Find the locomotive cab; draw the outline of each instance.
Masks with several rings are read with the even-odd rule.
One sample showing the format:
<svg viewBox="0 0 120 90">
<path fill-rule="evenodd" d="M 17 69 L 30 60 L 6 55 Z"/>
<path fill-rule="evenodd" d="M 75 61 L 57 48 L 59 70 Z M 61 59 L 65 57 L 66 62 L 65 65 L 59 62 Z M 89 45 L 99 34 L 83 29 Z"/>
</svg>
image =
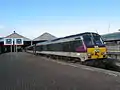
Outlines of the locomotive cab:
<svg viewBox="0 0 120 90">
<path fill-rule="evenodd" d="M 101 37 L 101 36 L 96 33 L 91 33 L 87 34 L 84 34 L 83 36 L 83 40 L 87 50 L 87 58 L 90 59 L 100 59 L 107 58 L 106 51 L 107 53 L 107 50 L 103 41 Z"/>
</svg>

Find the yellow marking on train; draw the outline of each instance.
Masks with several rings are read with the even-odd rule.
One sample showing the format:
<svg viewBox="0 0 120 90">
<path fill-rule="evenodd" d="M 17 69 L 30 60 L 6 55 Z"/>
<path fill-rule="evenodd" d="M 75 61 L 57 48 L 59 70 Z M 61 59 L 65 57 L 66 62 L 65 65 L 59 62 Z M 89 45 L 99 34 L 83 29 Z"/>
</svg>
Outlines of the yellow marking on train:
<svg viewBox="0 0 120 90">
<path fill-rule="evenodd" d="M 99 47 L 97 48 L 87 48 L 87 53 L 91 54 L 91 59 L 95 59 L 106 58 L 104 57 L 103 57 L 102 53 L 106 52 L 107 51 L 105 47 Z"/>
</svg>

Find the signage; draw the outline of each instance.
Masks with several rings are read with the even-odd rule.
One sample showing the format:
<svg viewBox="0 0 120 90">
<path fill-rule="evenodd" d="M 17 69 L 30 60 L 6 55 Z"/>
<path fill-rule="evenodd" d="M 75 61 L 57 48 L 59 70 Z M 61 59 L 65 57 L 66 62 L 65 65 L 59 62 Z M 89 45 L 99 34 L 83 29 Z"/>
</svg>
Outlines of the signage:
<svg viewBox="0 0 120 90">
<path fill-rule="evenodd" d="M 14 44 L 17 45 L 23 45 L 24 43 L 23 38 L 15 38 L 14 41 L 15 41 Z"/>
<path fill-rule="evenodd" d="M 4 45 L 13 45 L 13 39 L 11 38 L 4 38 Z"/>
</svg>

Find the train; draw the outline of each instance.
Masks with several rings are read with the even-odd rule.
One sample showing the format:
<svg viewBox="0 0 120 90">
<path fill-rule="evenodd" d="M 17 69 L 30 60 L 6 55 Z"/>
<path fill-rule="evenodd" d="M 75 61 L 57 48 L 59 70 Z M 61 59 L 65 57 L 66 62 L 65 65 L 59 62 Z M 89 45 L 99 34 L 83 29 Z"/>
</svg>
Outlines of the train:
<svg viewBox="0 0 120 90">
<path fill-rule="evenodd" d="M 26 52 L 31 52 L 37 54 L 45 55 L 49 57 L 50 56 L 63 57 L 73 61 L 80 61 L 82 63 L 92 63 L 92 64 L 97 62 L 103 62 L 101 63 L 106 62 L 110 60 L 107 60 L 108 56 L 107 55 L 107 49 L 102 38 L 98 33 L 90 32 L 85 32 L 83 33 L 77 34 L 64 37 L 60 38 L 57 38 L 53 40 L 49 40 L 44 42 L 41 42 L 31 46 L 26 47 Z M 96 63 L 98 64 L 100 63 Z"/>
</svg>

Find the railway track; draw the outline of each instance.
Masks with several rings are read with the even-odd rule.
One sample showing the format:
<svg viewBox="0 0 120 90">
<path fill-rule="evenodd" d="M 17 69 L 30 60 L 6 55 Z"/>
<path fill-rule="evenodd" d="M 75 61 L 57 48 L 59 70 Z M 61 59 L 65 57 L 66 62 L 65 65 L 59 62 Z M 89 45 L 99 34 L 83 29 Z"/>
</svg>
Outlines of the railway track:
<svg viewBox="0 0 120 90">
<path fill-rule="evenodd" d="M 109 62 L 95 62 L 89 61 L 81 63 L 83 62 L 79 62 L 81 61 L 76 58 L 71 58 L 60 56 L 50 55 L 52 56 L 41 54 L 36 53 L 35 55 L 39 55 L 43 57 L 50 58 L 54 60 L 58 60 L 69 63 L 75 63 L 79 64 L 93 67 L 100 68 L 108 70 L 120 72 L 120 66 L 116 65 L 115 61 L 116 63 L 116 60 L 112 59 L 110 59 L 109 57 Z M 107 59 L 105 60 L 99 60 L 102 61 L 108 61 Z M 34 53 L 28 52 L 32 54 Z M 92 62 L 92 63 L 91 64 L 91 62 Z"/>
</svg>

